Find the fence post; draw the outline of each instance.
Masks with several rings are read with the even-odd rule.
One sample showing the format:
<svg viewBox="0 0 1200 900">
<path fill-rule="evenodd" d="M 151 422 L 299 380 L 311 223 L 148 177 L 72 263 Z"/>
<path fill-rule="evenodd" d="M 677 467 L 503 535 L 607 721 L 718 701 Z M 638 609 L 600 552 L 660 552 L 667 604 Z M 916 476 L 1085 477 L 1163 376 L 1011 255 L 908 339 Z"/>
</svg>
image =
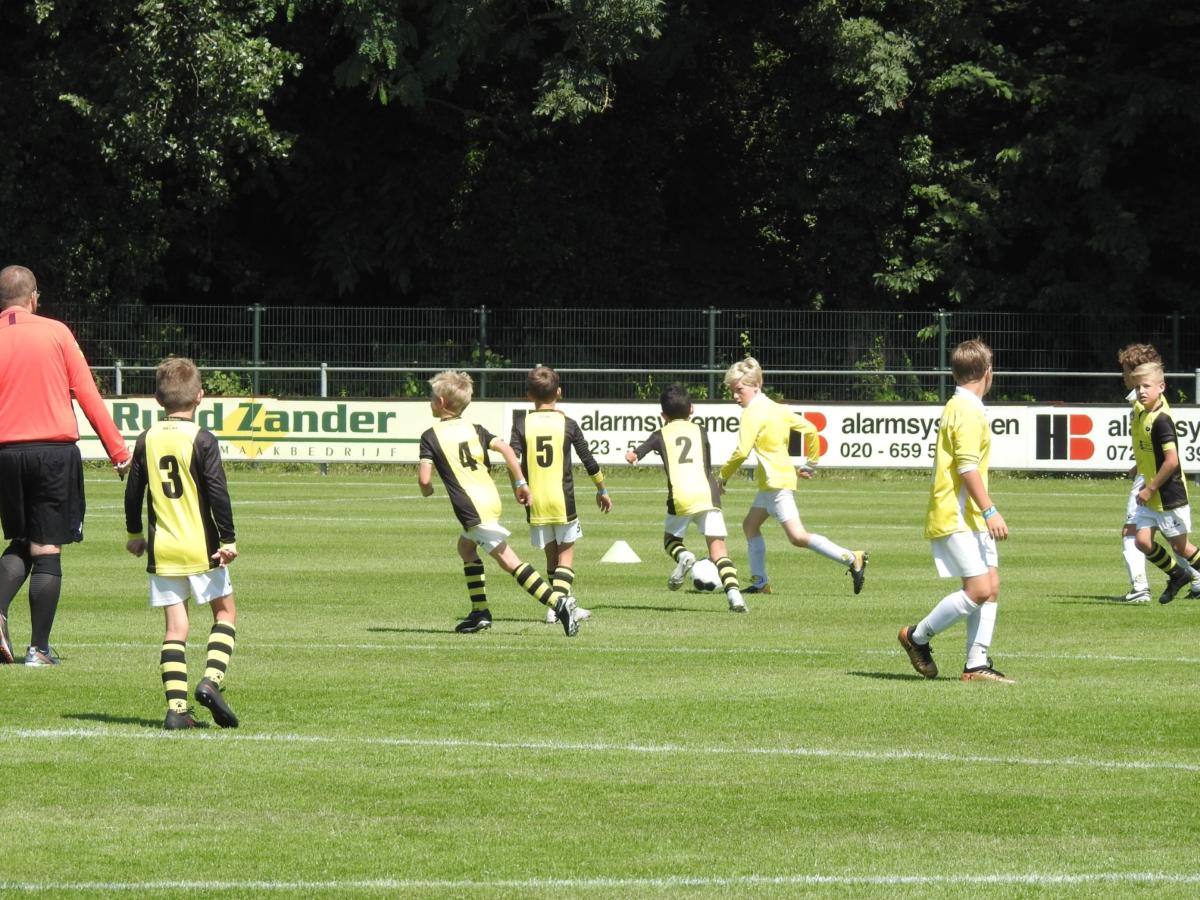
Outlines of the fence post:
<svg viewBox="0 0 1200 900">
<path fill-rule="evenodd" d="M 260 393 L 260 375 L 259 368 L 262 363 L 261 340 L 262 314 L 265 308 L 262 304 L 257 302 L 248 308 L 252 315 L 253 326 L 252 331 L 252 363 L 253 367 L 252 376 L 252 393 L 256 398 Z"/>
<path fill-rule="evenodd" d="M 123 395 L 122 361 L 117 360 L 114 365 L 114 384 L 115 394 L 119 396 Z M 1198 379 L 1200 379 L 1200 370 L 1198 370 Z"/>
<path fill-rule="evenodd" d="M 1181 314 L 1177 311 L 1172 313 L 1172 358 L 1170 368 L 1178 370 L 1180 365 Z"/>
<path fill-rule="evenodd" d="M 320 398 L 328 398 L 328 386 L 327 363 L 322 361 L 320 368 Z M 320 474 L 324 476 L 328 474 L 328 465 L 322 462 L 319 467 Z"/>
<path fill-rule="evenodd" d="M 716 319 L 719 311 L 713 306 L 709 306 L 707 312 L 707 365 L 709 369 L 708 380 L 708 401 L 713 403 L 716 399 Z"/>
<path fill-rule="evenodd" d="M 939 400 L 944 403 L 946 401 L 947 387 L 946 377 L 944 373 L 948 366 L 948 320 L 949 314 L 943 309 L 939 309 L 937 313 L 938 327 L 939 367 L 944 372 L 939 375 Z"/>
<path fill-rule="evenodd" d="M 479 317 L 478 356 L 478 362 L 482 369 L 479 374 L 479 398 L 484 400 L 487 396 L 486 351 L 487 343 L 487 309 L 486 305 L 480 305 L 477 310 Z"/>
</svg>

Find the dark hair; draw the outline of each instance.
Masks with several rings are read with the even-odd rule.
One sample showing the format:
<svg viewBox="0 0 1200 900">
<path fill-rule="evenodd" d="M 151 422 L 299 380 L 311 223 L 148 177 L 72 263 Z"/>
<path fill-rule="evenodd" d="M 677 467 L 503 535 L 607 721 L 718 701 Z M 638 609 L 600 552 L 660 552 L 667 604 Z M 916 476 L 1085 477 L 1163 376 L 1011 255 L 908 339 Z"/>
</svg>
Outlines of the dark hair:
<svg viewBox="0 0 1200 900">
<path fill-rule="evenodd" d="M 559 375 L 551 367 L 540 365 L 531 370 L 527 377 L 527 391 L 529 395 L 535 402 L 546 403 L 554 401 L 557 397 L 560 385 Z"/>
<path fill-rule="evenodd" d="M 687 390 L 681 383 L 675 382 L 664 389 L 660 398 L 662 412 L 668 419 L 673 420 L 687 417 L 691 411 L 692 401 L 690 395 Z"/>
</svg>

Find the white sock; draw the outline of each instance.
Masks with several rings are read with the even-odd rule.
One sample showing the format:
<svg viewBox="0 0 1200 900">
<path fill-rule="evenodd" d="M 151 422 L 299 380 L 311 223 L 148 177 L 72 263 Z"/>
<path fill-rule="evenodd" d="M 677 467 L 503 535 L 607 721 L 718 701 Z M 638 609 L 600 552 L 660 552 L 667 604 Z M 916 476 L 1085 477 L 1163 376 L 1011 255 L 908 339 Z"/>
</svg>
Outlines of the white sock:
<svg viewBox="0 0 1200 900">
<path fill-rule="evenodd" d="M 1177 564 L 1187 572 L 1192 579 L 1196 578 L 1199 573 L 1192 567 L 1186 556 L 1178 553 L 1174 553 Z M 1143 577 L 1144 575 L 1144 567 L 1143 569 Z"/>
<path fill-rule="evenodd" d="M 753 583 L 765 583 L 767 579 L 765 565 L 766 546 L 764 537 L 760 534 L 752 538 L 747 538 L 748 555 Z"/>
<path fill-rule="evenodd" d="M 945 630 L 973 612 L 976 606 L 961 589 L 944 597 L 916 627 L 911 637 L 918 643 L 927 644 L 933 636 Z"/>
<path fill-rule="evenodd" d="M 986 602 L 977 606 L 975 612 L 968 616 L 967 635 L 967 669 L 988 665 L 988 653 L 994 630 L 998 608 L 998 604 L 994 602 Z"/>
<path fill-rule="evenodd" d="M 849 565 L 853 558 L 853 554 L 850 550 L 840 547 L 822 535 L 816 534 L 810 534 L 807 548 L 817 553 L 843 565 Z"/>
<path fill-rule="evenodd" d="M 1122 536 L 1122 551 L 1131 584 L 1146 581 L 1146 556 L 1137 548 L 1135 536 Z"/>
</svg>

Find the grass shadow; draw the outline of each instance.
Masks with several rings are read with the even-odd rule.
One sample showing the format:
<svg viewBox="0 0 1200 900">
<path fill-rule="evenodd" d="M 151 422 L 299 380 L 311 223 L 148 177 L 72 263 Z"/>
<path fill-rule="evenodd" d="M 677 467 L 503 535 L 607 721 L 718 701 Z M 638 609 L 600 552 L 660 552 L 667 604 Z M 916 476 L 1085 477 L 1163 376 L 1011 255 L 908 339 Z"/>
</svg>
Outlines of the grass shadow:
<svg viewBox="0 0 1200 900">
<path fill-rule="evenodd" d="M 132 725 L 161 731 L 163 727 L 163 719 L 148 719 L 136 717 L 118 716 L 102 713 L 64 713 L 62 718 L 80 721 L 90 721 L 114 725 Z M 209 723 L 197 721 L 196 727 L 200 729 L 206 729 L 210 727 Z"/>
<path fill-rule="evenodd" d="M 899 681 L 923 681 L 932 680 L 915 673 L 908 674 L 900 673 L 874 672 L 851 671 L 846 674 L 856 677 L 878 680 Z"/>
</svg>

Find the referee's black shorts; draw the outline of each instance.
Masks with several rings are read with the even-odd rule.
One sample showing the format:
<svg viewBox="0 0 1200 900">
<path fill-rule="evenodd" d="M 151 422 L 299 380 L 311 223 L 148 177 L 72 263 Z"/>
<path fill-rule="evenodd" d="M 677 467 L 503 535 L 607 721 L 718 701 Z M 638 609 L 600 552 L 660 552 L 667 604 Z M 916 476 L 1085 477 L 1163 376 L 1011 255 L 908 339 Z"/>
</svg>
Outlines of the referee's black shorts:
<svg viewBox="0 0 1200 900">
<path fill-rule="evenodd" d="M 82 541 L 85 506 L 82 459 L 76 443 L 54 442 L 0 443 L 0 518 L 5 539 L 19 539 L 41 544 L 60 545 Z"/>
</svg>

